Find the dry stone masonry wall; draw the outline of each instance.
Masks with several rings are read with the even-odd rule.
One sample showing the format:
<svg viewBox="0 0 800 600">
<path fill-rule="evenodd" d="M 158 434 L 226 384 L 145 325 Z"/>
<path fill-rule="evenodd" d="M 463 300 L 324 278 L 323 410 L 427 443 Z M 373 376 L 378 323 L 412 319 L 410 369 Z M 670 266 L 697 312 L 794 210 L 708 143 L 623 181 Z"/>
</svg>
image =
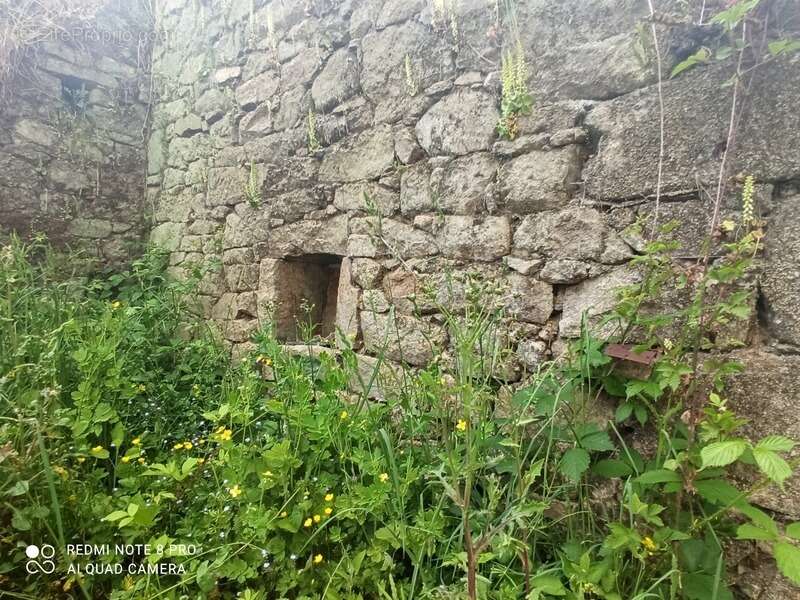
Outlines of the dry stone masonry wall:
<svg viewBox="0 0 800 600">
<path fill-rule="evenodd" d="M 446 351 L 450 340 L 437 306 L 456 311 L 465 304 L 465 276 L 475 272 L 498 287 L 507 316 L 501 336 L 512 352 L 504 371 L 510 383 L 562 351 L 565 341 L 579 334 L 582 314 L 597 315 L 614 305 L 614 290 L 640 276 L 628 263 L 645 244 L 635 224 L 654 216 L 660 139 L 657 73 L 649 34 L 641 26 L 649 12 L 644 0 L 528 0 L 512 3 L 535 110 L 518 121 L 520 135 L 512 141 L 498 138 L 501 51 L 514 42 L 500 2 L 481 0 L 160 0 L 155 3 L 152 73 L 143 79 L 138 44 L 107 47 L 46 45 L 37 69 L 40 81 L 0 115 L 0 219 L 5 229 L 44 229 L 56 240 L 86 239 L 109 258 L 121 258 L 125 242 L 137 239 L 145 216 L 152 221 L 150 239 L 168 249 L 176 277 L 199 264 L 217 265 L 203 279 L 197 300 L 237 353 L 247 350 L 251 333 L 270 317 L 286 342 L 297 340 L 296 318 L 309 305 L 323 335 L 342 330 L 359 351 L 367 372 L 381 352 L 393 363 L 422 366 L 434 357 L 433 344 Z M 800 384 L 800 156 L 796 123 L 800 70 L 796 62 L 775 60 L 757 70 L 738 132 L 731 173 L 755 176 L 757 215 L 767 222 L 766 250 L 751 283 L 755 291 L 750 324 L 724 333 L 749 366 L 731 387 L 732 400 L 750 417 L 753 435 L 777 432 L 799 438 L 797 395 Z M 728 133 L 730 63 L 723 61 L 691 70 L 663 82 L 665 155 L 658 219 L 681 223 L 671 234 L 683 242 L 679 255 L 689 262 L 699 254 L 711 220 L 706 191 L 715 187 Z M 657 29 L 665 72 L 708 42 L 709 29 L 691 25 L 703 4 L 710 13 L 723 2 L 662 1 Z M 796 482 L 763 498 L 766 506 L 800 519 L 800 487 Z M 733 182 L 724 200 L 723 218 L 739 219 L 741 187 Z M 104 12 L 111 28 L 130 23 L 130 12 Z M 761 589 L 784 598 L 767 573 Z"/>
<path fill-rule="evenodd" d="M 24 237 L 44 232 L 52 243 L 79 246 L 108 262 L 121 262 L 140 251 L 145 229 L 144 185 L 146 125 L 149 97 L 149 52 L 152 18 L 143 0 L 116 1 L 105 3 L 89 28 L 66 26 L 50 32 L 41 44 L 29 49 L 10 80 L 2 82 L 7 92 L 0 103 L 0 234 L 15 231 Z"/>
<path fill-rule="evenodd" d="M 638 217 L 653 212 L 659 137 L 655 66 L 636 50 L 636 23 L 646 15 L 646 2 L 522 2 L 517 6 L 517 22 L 537 103 L 534 113 L 520 120 L 521 135 L 513 141 L 497 139 L 501 27 L 494 4 L 481 1 L 442 3 L 392 1 L 210 3 L 173 1 L 162 3 L 158 17 L 166 42 L 155 49 L 154 78 L 159 95 L 148 151 L 148 194 L 156 209 L 153 239 L 171 248 L 175 266 L 217 256 L 224 267 L 203 286 L 204 302 L 234 343 L 243 343 L 258 322 L 260 298 L 280 299 L 286 270 L 303 273 L 290 264 L 339 262 L 340 293 L 357 304 L 339 309 L 356 315 L 349 326 L 370 351 L 371 329 L 392 306 L 416 328 L 410 297 L 446 272 L 480 271 L 508 284 L 508 311 L 522 327 L 521 339 L 537 338 L 549 347 L 557 335 L 575 337 L 583 309 L 597 311 L 608 305 L 611 289 L 635 276 L 625 263 L 643 244 L 629 227 Z M 796 64 L 764 67 L 740 135 L 742 142 L 735 169 L 757 177 L 760 211 L 786 213 L 772 239 L 794 256 L 769 256 L 762 288 L 763 331 L 772 347 L 792 348 L 800 344 L 800 334 L 792 306 L 797 274 L 785 267 L 797 261 L 789 230 L 800 164 L 789 123 L 798 81 Z M 684 255 L 696 254 L 709 217 L 697 189 L 713 184 L 719 167 L 719 144 L 725 141 L 728 109 L 719 90 L 728 73 L 724 65 L 697 70 L 664 83 L 667 152 L 660 219 L 679 219 Z M 696 29 L 678 24 L 660 29 L 666 69 L 704 41 Z M 402 339 L 395 355 L 425 355 Z M 732 215 L 738 210 L 739 189 L 733 189 L 725 209 Z M 364 305 L 364 290 L 375 303 Z M 425 323 L 438 329 L 433 315 Z"/>
<path fill-rule="evenodd" d="M 597 314 L 613 306 L 615 289 L 639 277 L 626 262 L 644 247 L 633 223 L 654 213 L 660 136 L 657 76 L 652 51 L 642 51 L 640 22 L 648 15 L 646 1 L 517 1 L 516 19 L 536 104 L 533 113 L 520 119 L 520 136 L 513 141 L 498 139 L 501 46 L 508 39 L 495 2 L 402 0 L 208 2 L 172 0 L 160 3 L 157 25 L 167 33 L 154 52 L 154 79 L 158 95 L 148 149 L 148 203 L 156 207 L 152 239 L 170 249 L 175 273 L 212 258 L 221 266 L 203 280 L 199 301 L 237 351 L 246 349 L 250 335 L 264 319 L 274 315 L 281 337 L 292 342 L 304 298 L 315 305 L 314 319 L 348 334 L 365 358 L 383 351 L 390 360 L 421 367 L 434 356 L 430 342 L 447 349 L 447 332 L 436 305 L 457 309 L 464 303 L 464 276 L 475 271 L 502 287 L 508 321 L 503 336 L 513 353 L 506 370 L 509 382 L 561 351 L 564 341 L 579 334 L 582 313 Z M 757 292 L 750 325 L 731 332 L 731 347 L 743 345 L 751 367 L 732 387 L 733 398 L 751 416 L 754 435 L 776 431 L 797 437 L 800 324 L 796 309 L 800 295 L 800 154 L 797 150 L 796 112 L 800 75 L 797 64 L 775 61 L 760 70 L 750 91 L 732 172 L 756 177 L 757 212 L 768 224 L 765 259 L 752 284 Z M 701 190 L 714 188 L 728 129 L 729 107 L 724 86 L 732 65 L 724 63 L 692 70 L 663 83 L 666 150 L 659 221 L 677 220 L 682 257 L 695 258 L 707 233 L 711 210 Z M 706 30 L 686 24 L 658 24 L 665 72 L 705 43 Z M 800 489 L 796 484 L 763 500 L 771 507 L 800 518 Z M 730 186 L 722 217 L 738 219 L 741 187 Z M 700 11 L 690 2 L 675 3 L 661 10 Z M 423 292 L 436 289 L 436 303 Z"/>
</svg>

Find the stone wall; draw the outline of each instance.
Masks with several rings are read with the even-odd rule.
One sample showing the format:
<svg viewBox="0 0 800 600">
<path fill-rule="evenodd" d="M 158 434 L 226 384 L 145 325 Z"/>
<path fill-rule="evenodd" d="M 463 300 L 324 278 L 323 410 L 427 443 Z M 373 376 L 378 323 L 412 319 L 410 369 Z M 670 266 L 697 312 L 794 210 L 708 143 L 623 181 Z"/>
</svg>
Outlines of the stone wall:
<svg viewBox="0 0 800 600">
<path fill-rule="evenodd" d="M 632 277 L 624 264 L 642 245 L 627 226 L 653 211 L 659 141 L 657 85 L 653 59 L 642 49 L 636 26 L 646 15 L 646 2 L 519 2 L 517 21 L 531 73 L 530 84 L 537 101 L 534 113 L 520 120 L 522 135 L 513 141 L 498 140 L 499 59 L 504 27 L 491 3 L 471 1 L 437 3 L 366 0 L 343 2 L 204 3 L 175 0 L 161 3 L 158 26 L 168 33 L 155 51 L 154 78 L 158 94 L 149 146 L 148 193 L 156 209 L 153 239 L 171 248 L 175 266 L 217 255 L 224 266 L 203 288 L 206 306 L 222 322 L 231 342 L 242 343 L 258 321 L 258 296 L 277 297 L 275 260 L 322 254 L 344 258 L 355 298 L 368 289 L 376 310 L 360 309 L 380 316 L 391 305 L 410 318 L 413 311 L 407 297 L 446 271 L 479 270 L 497 277 L 511 287 L 508 310 L 527 333 L 546 342 L 576 334 L 582 309 L 603 309 L 610 289 Z M 797 249 L 791 224 L 800 164 L 791 123 L 799 75 L 796 65 L 776 62 L 763 68 L 754 84 L 733 171 L 755 175 L 761 216 L 782 215 L 768 239 L 786 252 L 776 255 L 770 246 L 761 291 L 760 336 L 773 348 L 797 348 L 800 332 L 794 311 Z M 667 149 L 660 220 L 679 219 L 684 255 L 696 254 L 710 217 L 699 190 L 715 183 L 729 110 L 723 84 L 730 74 L 729 63 L 693 70 L 664 84 Z M 704 30 L 690 25 L 659 26 L 665 71 L 704 42 Z M 370 321 L 361 315 L 350 326 L 370 351 Z M 725 216 L 739 210 L 739 189 L 733 184 Z"/>
<path fill-rule="evenodd" d="M 284 325 L 299 313 L 299 296 L 318 297 L 337 324 L 366 356 L 384 349 L 391 360 L 419 366 L 432 358 L 431 341 L 448 348 L 444 322 L 423 291 L 437 289 L 439 303 L 457 309 L 464 301 L 463 276 L 475 270 L 501 286 L 509 320 L 505 339 L 514 352 L 506 373 L 511 382 L 561 350 L 564 340 L 578 335 L 582 311 L 595 314 L 612 306 L 614 289 L 638 277 L 626 263 L 644 242 L 629 226 L 653 213 L 659 150 L 659 106 L 655 61 L 645 20 L 648 4 L 640 0 L 518 1 L 516 19 L 536 101 L 534 113 L 520 120 L 521 135 L 513 141 L 498 140 L 499 62 L 506 31 L 495 2 L 398 0 L 208 2 L 164 0 L 157 18 L 168 42 L 155 47 L 154 78 L 158 96 L 148 150 L 148 203 L 155 205 L 153 240 L 171 249 L 175 271 L 214 258 L 222 266 L 204 279 L 199 301 L 239 351 L 273 305 Z M 800 296 L 800 157 L 795 126 L 800 74 L 797 64 L 776 60 L 759 70 L 749 95 L 732 172 L 752 174 L 757 180 L 757 211 L 769 224 L 751 324 L 735 334 L 757 365 L 769 365 L 770 393 L 759 392 L 752 370 L 733 386 L 732 397 L 752 415 L 795 414 L 800 323 L 795 309 Z M 698 67 L 664 83 L 666 151 L 659 221 L 679 220 L 680 254 L 691 261 L 708 229 L 710 210 L 702 190 L 714 188 L 728 130 L 730 62 Z M 708 29 L 690 25 L 703 3 L 710 15 L 720 3 L 662 2 L 658 31 L 665 72 L 707 42 Z M 738 218 L 741 188 L 734 180 L 725 199 L 724 218 Z M 775 508 L 800 516 L 798 495 Z M 319 265 L 336 264 L 338 293 L 330 293 L 330 272 Z M 327 289 L 298 293 L 322 278 Z M 761 434 L 773 429 L 767 418 L 753 426 Z"/>
<path fill-rule="evenodd" d="M 0 104 L 0 236 L 13 231 L 24 237 L 43 232 L 53 244 L 80 247 L 108 262 L 121 262 L 140 250 L 146 229 L 144 194 L 146 123 L 149 99 L 149 52 L 153 24 L 144 0 L 108 0 L 91 26 L 75 28 L 70 24 L 50 33 L 43 42 L 28 50 L 12 79 L 2 82 L 7 92 Z"/>
<path fill-rule="evenodd" d="M 84 245 L 111 262 L 126 258 L 148 228 L 151 240 L 169 249 L 177 277 L 200 264 L 217 265 L 204 277 L 197 300 L 237 353 L 247 350 L 251 333 L 268 318 L 276 321 L 280 337 L 290 343 L 298 337 L 295 322 L 307 304 L 324 333 L 340 329 L 360 352 L 367 377 L 379 352 L 395 363 L 423 366 L 450 343 L 439 306 L 457 312 L 465 303 L 467 275 L 476 272 L 495 285 L 507 316 L 500 337 L 511 352 L 503 367 L 507 382 L 518 381 L 579 334 L 582 312 L 596 315 L 613 306 L 615 289 L 639 277 L 627 262 L 643 249 L 644 240 L 631 225 L 654 216 L 661 129 L 656 64 L 644 0 L 157 0 L 152 14 L 144 1 L 108 0 L 92 31 L 53 38 L 37 48 L 12 82 L 13 100 L 0 106 L 0 230 L 28 234 L 43 230 L 53 242 Z M 730 398 L 750 420 L 753 437 L 776 432 L 796 437 L 800 376 L 800 157 L 797 128 L 800 75 L 797 60 L 779 59 L 755 70 L 729 172 L 755 176 L 757 217 L 766 221 L 766 248 L 751 282 L 756 293 L 749 325 L 728 333 L 748 367 L 730 386 Z M 680 256 L 689 263 L 698 255 L 711 218 L 707 190 L 714 190 L 729 131 L 731 58 L 695 68 L 663 82 L 665 153 L 658 221 L 679 221 Z M 719 9 L 726 0 L 666 0 L 658 3 L 657 31 L 664 73 L 711 40 L 712 29 L 691 24 Z M 519 119 L 520 136 L 511 141 L 498 138 L 501 52 L 513 43 L 505 6 L 516 6 L 513 22 L 528 64 L 528 84 L 535 98 L 534 112 Z M 759 499 L 764 506 L 800 519 L 800 484 L 795 477 L 783 491 L 771 490 Z M 788 598 L 773 572 L 760 571 L 762 580 L 748 583 L 751 598 Z M 724 200 L 723 218 L 739 219 L 742 177 L 733 177 Z M 798 36 L 800 16 L 791 10 L 778 20 L 785 34 Z"/>
</svg>

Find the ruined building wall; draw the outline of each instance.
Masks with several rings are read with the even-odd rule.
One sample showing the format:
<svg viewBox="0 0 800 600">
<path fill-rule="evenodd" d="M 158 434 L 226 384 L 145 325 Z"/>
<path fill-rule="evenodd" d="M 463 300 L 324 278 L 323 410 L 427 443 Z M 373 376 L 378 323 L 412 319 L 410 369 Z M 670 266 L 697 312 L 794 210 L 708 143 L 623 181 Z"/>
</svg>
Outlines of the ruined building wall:
<svg viewBox="0 0 800 600">
<path fill-rule="evenodd" d="M 26 238 L 43 232 L 53 244 L 79 247 L 107 262 L 122 262 L 140 250 L 146 229 L 144 190 L 146 119 L 149 96 L 149 48 L 152 41 L 152 18 L 144 0 L 108 0 L 91 22 L 62 24 L 48 32 L 48 27 L 41 22 L 45 40 L 24 50 L 25 56 L 16 65 L 10 78 L 0 83 L 3 93 L 0 102 L 0 237 L 14 232 Z"/>
<path fill-rule="evenodd" d="M 273 302 L 281 336 L 290 342 L 303 297 L 317 305 L 317 319 L 332 321 L 349 334 L 366 357 L 386 345 L 388 359 L 418 366 L 432 358 L 430 339 L 447 348 L 447 331 L 422 290 L 432 285 L 442 302 L 456 308 L 463 300 L 462 274 L 476 270 L 504 287 L 509 322 L 506 337 L 514 353 L 507 370 L 511 382 L 561 350 L 564 340 L 577 336 L 583 310 L 593 314 L 612 306 L 614 289 L 637 278 L 626 262 L 642 248 L 643 240 L 630 225 L 653 212 L 660 136 L 655 61 L 646 31 L 636 26 L 647 16 L 647 3 L 640 0 L 517 1 L 517 22 L 536 106 L 532 114 L 519 120 L 520 136 L 513 142 L 497 139 L 500 47 L 507 35 L 494 2 L 403 0 L 228 2 L 167 0 L 159 3 L 158 25 L 168 42 L 155 48 L 154 81 L 158 96 L 148 148 L 148 204 L 155 206 L 153 240 L 170 248 L 175 272 L 213 257 L 222 266 L 205 278 L 198 299 L 236 349 L 241 351 Z M 760 70 L 750 92 L 732 173 L 749 173 L 757 179 L 757 212 L 768 221 L 765 257 L 753 284 L 757 289 L 750 326 L 735 332 L 749 370 L 733 384 L 731 396 L 751 419 L 753 434 L 777 431 L 798 438 L 800 320 L 795 309 L 800 298 L 800 157 L 796 127 L 800 70 L 795 62 L 774 61 Z M 721 61 L 664 81 L 666 151 L 659 221 L 678 220 L 683 257 L 697 256 L 709 226 L 710 208 L 700 189 L 714 189 L 728 129 L 731 63 Z M 706 43 L 706 28 L 658 24 L 664 72 Z M 765 504 L 800 518 L 797 484 L 763 499 Z M 731 184 L 722 217 L 739 219 L 741 188 Z M 659 10 L 700 12 L 699 3 L 676 2 Z M 394 308 L 398 333 L 386 336 Z"/>
</svg>

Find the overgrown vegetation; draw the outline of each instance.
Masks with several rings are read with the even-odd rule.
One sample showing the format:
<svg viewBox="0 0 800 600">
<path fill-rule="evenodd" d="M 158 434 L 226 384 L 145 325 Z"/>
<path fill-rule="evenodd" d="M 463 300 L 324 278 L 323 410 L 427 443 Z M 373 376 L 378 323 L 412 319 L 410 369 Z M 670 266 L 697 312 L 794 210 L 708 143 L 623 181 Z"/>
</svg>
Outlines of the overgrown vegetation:
<svg viewBox="0 0 800 600">
<path fill-rule="evenodd" d="M 0 101 L 5 100 L 8 92 L 7 84 L 19 67 L 26 56 L 35 51 L 43 42 L 52 41 L 53 36 L 70 32 L 75 27 L 91 27 L 94 16 L 102 4 L 102 0 L 0 0 Z"/>
<path fill-rule="evenodd" d="M 754 178 L 745 179 L 740 219 L 714 223 L 699 260 L 691 265 L 675 258 L 679 245 L 663 240 L 675 224 L 640 223 L 655 233 L 632 263 L 640 282 L 620 290 L 617 307 L 596 321 L 584 320 L 581 335 L 558 360 L 544 365 L 517 389 L 503 385 L 503 290 L 475 275 L 464 281 L 464 302 L 456 308 L 431 294 L 426 300 L 441 317 L 451 340 L 423 370 L 384 369 L 384 356 L 365 364 L 340 335 L 340 347 L 317 352 L 313 323 L 301 324 L 307 352 L 286 352 L 267 321 L 254 338 L 254 350 L 238 365 L 187 303 L 202 272 L 182 284 L 166 280 L 167 255 L 154 249 L 125 272 L 86 279 L 76 268 L 80 261 L 52 254 L 43 243 L 11 241 L 0 249 L 0 550 L 0 585 L 16 598 L 178 598 L 583 599 L 732 599 L 727 556 L 732 543 L 757 543 L 773 555 L 780 571 L 800 586 L 800 523 L 783 523 L 749 501 L 754 493 L 769 485 L 783 486 L 799 463 L 785 459 L 796 443 L 778 434 L 751 441 L 740 433 L 745 423 L 727 402 L 725 385 L 743 366 L 726 358 L 754 310 L 751 273 L 765 237 L 754 206 Z M 518 116 L 531 109 L 524 58 L 520 49 L 503 58 L 503 136 L 516 137 Z M 610 343 L 650 354 L 647 368 L 632 374 L 607 351 Z M 52 574 L 30 572 L 30 543 L 55 547 Z M 69 544 L 147 544 L 122 554 L 76 555 Z M 253 163 L 244 193 L 252 206 L 261 202 Z M 376 204 L 365 196 L 365 206 L 376 221 L 374 238 L 386 245 Z M 318 151 L 316 116 L 308 111 L 308 150 Z M 382 386 L 385 402 L 369 400 L 376 385 Z M 599 405 L 613 403 L 613 416 L 604 416 Z"/>
<path fill-rule="evenodd" d="M 530 114 L 533 106 L 533 99 L 527 87 L 528 71 L 523 49 L 520 43 L 513 50 L 509 50 L 503 54 L 501 69 L 502 92 L 500 118 L 497 129 L 500 136 L 512 140 L 519 135 L 519 125 L 518 120 L 520 116 Z"/>
<path fill-rule="evenodd" d="M 253 208 L 261 207 L 262 201 L 261 180 L 258 168 L 255 163 L 251 161 L 247 180 L 244 186 L 244 196 L 249 206 Z"/>
<path fill-rule="evenodd" d="M 306 126 L 307 148 L 309 153 L 313 154 L 319 151 L 322 147 L 318 138 L 317 123 L 317 116 L 312 109 L 309 109 L 306 122 Z"/>
<path fill-rule="evenodd" d="M 163 277 L 164 255 L 153 251 L 126 273 L 89 281 L 67 276 L 43 246 L 11 242 L 1 255 L 0 449 L 3 586 L 24 598 L 43 598 L 65 593 L 114 598 L 242 597 L 311 598 L 729 598 L 725 554 L 728 539 L 758 540 L 770 547 L 782 572 L 800 585 L 800 524 L 782 524 L 747 501 L 751 493 L 769 483 L 783 484 L 796 465 L 782 458 L 795 442 L 777 435 L 750 442 L 737 434 L 743 422 L 725 402 L 724 379 L 741 368 L 715 351 L 748 313 L 751 291 L 743 282 L 761 243 L 761 229 L 746 220 L 724 228 L 724 255 L 701 274 L 671 259 L 676 244 L 655 241 L 634 261 L 642 282 L 621 290 L 619 307 L 597 324 L 586 323 L 581 337 L 559 361 L 547 364 L 511 396 L 498 381 L 502 355 L 496 334 L 504 315 L 496 284 L 468 277 L 462 309 L 438 306 L 451 336 L 450 360 L 441 355 L 424 369 L 380 380 L 388 397 L 383 404 L 368 400 L 383 359 L 371 374 L 359 369 L 358 356 L 347 345 L 326 353 L 287 354 L 265 322 L 251 355 L 239 366 L 229 363 L 224 350 L 184 308 L 189 283 L 168 283 Z M 650 372 L 626 377 L 603 349 L 611 341 L 636 342 L 636 349 L 658 352 Z M 84 557 L 66 554 L 67 543 L 150 544 L 150 555 Z M 48 577 L 25 573 L 25 547 L 32 542 L 57 548 L 56 572 Z M 678 308 L 656 311 L 657 301 L 678 288 L 690 299 Z M 653 448 L 633 445 L 627 433 L 643 426 L 653 431 Z M 733 467 L 752 471 L 752 487 L 738 488 L 727 473 Z M 595 408 L 602 397 L 617 402 L 615 420 L 606 423 Z M 142 576 L 141 565 L 174 564 L 176 573 Z M 123 571 L 87 574 L 86 564 L 122 566 Z M 69 564 L 83 564 L 82 575 L 68 570 Z"/>
</svg>

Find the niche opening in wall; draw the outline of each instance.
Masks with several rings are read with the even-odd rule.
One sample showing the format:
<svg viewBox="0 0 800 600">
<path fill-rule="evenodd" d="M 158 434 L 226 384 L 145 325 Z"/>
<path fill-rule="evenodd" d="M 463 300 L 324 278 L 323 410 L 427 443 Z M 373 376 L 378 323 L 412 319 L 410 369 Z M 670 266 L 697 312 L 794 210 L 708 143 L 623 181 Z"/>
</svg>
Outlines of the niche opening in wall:
<svg viewBox="0 0 800 600">
<path fill-rule="evenodd" d="M 336 316 L 342 257 L 329 254 L 309 254 L 284 259 L 280 274 L 279 281 L 274 282 L 277 293 L 276 312 L 275 316 L 276 336 L 280 341 L 291 342 L 302 340 L 301 324 L 311 324 L 315 336 L 326 338 L 335 333 Z"/>
<path fill-rule="evenodd" d="M 88 104 L 88 96 L 90 87 L 88 82 L 79 78 L 68 75 L 61 76 L 61 90 L 62 100 L 67 110 L 74 115 L 82 116 L 86 111 Z"/>
</svg>

